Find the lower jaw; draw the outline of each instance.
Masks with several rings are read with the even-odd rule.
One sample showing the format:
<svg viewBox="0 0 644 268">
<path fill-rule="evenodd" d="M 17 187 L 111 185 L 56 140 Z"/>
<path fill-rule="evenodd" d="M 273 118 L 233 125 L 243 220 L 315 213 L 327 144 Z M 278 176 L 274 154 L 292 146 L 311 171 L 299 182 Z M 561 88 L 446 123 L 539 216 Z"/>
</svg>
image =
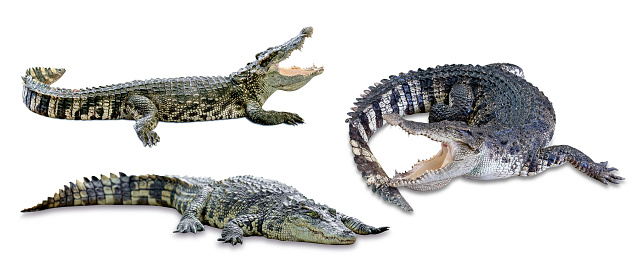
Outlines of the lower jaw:
<svg viewBox="0 0 644 268">
<path fill-rule="evenodd" d="M 336 240 L 332 241 L 329 243 L 328 244 L 345 245 L 352 244 L 354 243 L 356 239 L 354 238 L 355 239 L 345 240 Z"/>
<path fill-rule="evenodd" d="M 342 238 L 324 236 L 320 237 L 319 237 L 313 241 L 301 240 L 303 242 L 309 242 L 322 244 L 337 245 L 346 245 L 355 243 L 356 239 L 356 237 Z"/>
<path fill-rule="evenodd" d="M 419 162 L 414 165 L 411 170 L 401 174 L 402 176 L 396 176 L 399 180 L 404 181 L 411 181 L 423 176 L 428 173 L 430 174 L 434 174 L 450 163 L 452 162 L 451 150 L 447 144 L 441 143 L 442 145 L 441 150 L 433 157 L 431 159 Z M 407 173 L 408 175 L 402 175 Z"/>
</svg>

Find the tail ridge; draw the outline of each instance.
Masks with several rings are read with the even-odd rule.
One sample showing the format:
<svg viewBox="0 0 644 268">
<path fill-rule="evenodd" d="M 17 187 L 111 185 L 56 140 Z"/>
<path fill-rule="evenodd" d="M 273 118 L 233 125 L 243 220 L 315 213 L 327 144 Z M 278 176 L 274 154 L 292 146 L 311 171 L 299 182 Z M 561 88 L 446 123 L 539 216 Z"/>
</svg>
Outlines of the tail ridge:
<svg viewBox="0 0 644 268">
<path fill-rule="evenodd" d="M 354 161 L 363 177 L 372 188 L 372 190 L 385 200 L 400 207 L 408 212 L 413 210 L 397 188 L 388 186 L 387 182 L 389 178 L 378 162 L 368 146 L 368 142 L 372 135 L 386 123 L 383 119 L 383 115 L 390 114 L 396 114 L 400 115 L 407 114 L 423 113 L 427 111 L 434 99 L 431 90 L 431 80 L 420 76 L 425 71 L 419 68 L 418 71 L 411 71 L 390 76 L 388 79 L 384 79 L 365 90 L 356 101 L 348 114 L 349 118 L 345 122 L 349 123 L 349 130 L 350 142 L 354 156 Z"/>
<path fill-rule="evenodd" d="M 38 204 L 30 208 L 23 209 L 21 212 L 33 212 L 52 208 L 70 206 L 103 205 L 153 205 L 170 207 L 174 207 L 177 200 L 177 191 L 194 192 L 195 186 L 188 183 L 177 178 L 153 175 L 129 176 L 121 172 L 117 175 L 111 173 L 110 176 L 100 175 L 100 178 L 93 176 L 89 180 L 86 176 L 83 181 L 77 180 L 75 183 L 71 182 L 52 196 Z"/>
</svg>

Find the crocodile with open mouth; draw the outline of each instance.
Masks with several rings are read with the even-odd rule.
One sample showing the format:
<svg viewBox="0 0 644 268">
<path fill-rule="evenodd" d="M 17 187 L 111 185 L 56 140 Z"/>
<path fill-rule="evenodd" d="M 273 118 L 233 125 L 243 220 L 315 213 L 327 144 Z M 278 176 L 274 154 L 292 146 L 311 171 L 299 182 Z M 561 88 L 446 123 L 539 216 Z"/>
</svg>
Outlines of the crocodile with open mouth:
<svg viewBox="0 0 644 268">
<path fill-rule="evenodd" d="M 143 145 L 151 147 L 159 142 L 160 138 L 154 130 L 159 121 L 170 122 L 191 122 L 246 117 L 253 122 L 265 125 L 274 125 L 283 123 L 295 125 L 304 122 L 300 116 L 294 113 L 263 110 L 262 106 L 276 90 L 293 91 L 305 86 L 311 79 L 325 71 L 322 67 L 301 68 L 297 67 L 283 68 L 278 65 L 290 56 L 293 51 L 301 49 L 306 38 L 312 36 L 313 28 L 307 26 L 298 35 L 285 43 L 256 54 L 256 60 L 228 76 L 188 77 L 161 79 L 138 80 L 109 86 L 80 89 L 56 88 L 49 86 L 55 82 L 65 73 L 65 69 L 47 68 L 38 67 L 28 69 L 23 79 L 23 101 L 30 110 L 38 114 L 54 118 L 79 120 L 116 119 L 128 119 L 136 121 L 134 128 Z"/>
<path fill-rule="evenodd" d="M 481 180 L 499 179 L 514 176 L 531 176 L 568 162 L 587 175 L 603 183 L 618 183 L 623 178 L 612 173 L 617 168 L 608 168 L 606 162 L 597 163 L 580 151 L 568 145 L 549 146 L 555 128 L 555 113 L 550 101 L 539 89 L 525 80 L 522 69 L 515 65 L 507 63 L 496 63 L 483 66 L 463 65 L 448 65 L 405 73 L 390 77 L 371 87 L 357 101 L 349 114 L 350 143 L 358 168 L 373 190 L 384 199 L 408 211 L 413 210 L 399 192 L 398 186 L 420 191 L 427 191 L 442 188 L 454 178 L 461 176 Z M 391 179 L 384 171 L 372 153 L 367 143 L 372 136 L 385 122 L 400 127 L 409 134 L 425 136 L 441 143 L 441 150 L 431 159 L 417 162 L 408 172 L 396 173 Z M 401 115 L 429 113 L 429 124 L 405 120 Z"/>
</svg>

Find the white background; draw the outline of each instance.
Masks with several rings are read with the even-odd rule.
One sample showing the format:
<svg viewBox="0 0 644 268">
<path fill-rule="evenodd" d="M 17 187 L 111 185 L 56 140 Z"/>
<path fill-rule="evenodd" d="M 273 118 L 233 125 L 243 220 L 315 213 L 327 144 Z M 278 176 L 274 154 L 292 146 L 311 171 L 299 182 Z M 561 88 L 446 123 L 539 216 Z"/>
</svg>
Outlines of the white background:
<svg viewBox="0 0 644 268">
<path fill-rule="evenodd" d="M 643 242 L 642 123 L 642 8 L 633 1 L 586 2 L 546 1 L 531 4 L 515 1 L 488 3 L 481 1 L 397 1 L 352 3 L 348 1 L 261 1 L 257 3 L 145 2 L 23 1 L 19 4 L 3 3 L 0 12 L 1 38 L 0 105 L 2 121 L 2 189 L 0 196 L 2 267 L 120 267 L 275 266 L 304 267 L 359 266 L 488 267 L 642 267 Z M 598 161 L 608 160 L 627 180 L 623 184 L 605 186 L 566 165 L 533 177 L 484 182 L 456 178 L 447 188 L 434 192 L 401 191 L 416 211 L 407 213 L 382 201 L 367 188 L 353 162 L 345 119 L 354 99 L 375 82 L 399 72 L 453 63 L 484 64 L 509 61 L 522 67 L 528 80 L 545 92 L 557 111 L 557 129 L 552 143 L 573 145 Z M 201 75 L 227 75 L 253 60 L 256 53 L 292 38 L 306 25 L 316 28 L 312 39 L 284 65 L 323 65 L 326 72 L 297 92 L 278 92 L 269 99 L 264 108 L 299 113 L 307 122 L 300 126 L 261 126 L 244 119 L 191 123 L 160 123 L 157 129 L 162 141 L 154 148 L 144 148 L 132 130 L 133 121 L 70 121 L 47 118 L 30 112 L 21 101 L 21 77 L 29 66 L 66 67 L 67 73 L 55 86 L 74 88 L 112 84 L 139 79 Z M 260 237 L 245 237 L 243 245 L 234 247 L 216 241 L 221 231 L 211 227 L 196 235 L 172 233 L 181 216 L 172 209 L 146 206 L 103 206 L 66 208 L 28 214 L 18 212 L 53 194 L 70 180 L 122 171 L 128 174 L 179 174 L 223 179 L 235 175 L 250 174 L 278 180 L 297 188 L 307 196 L 372 225 L 392 227 L 382 235 L 360 237 L 352 246 L 332 246 L 271 240 Z M 388 173 L 409 168 L 417 159 L 433 156 L 440 146 L 423 138 L 409 137 L 400 130 L 385 126 L 369 144 Z"/>
</svg>

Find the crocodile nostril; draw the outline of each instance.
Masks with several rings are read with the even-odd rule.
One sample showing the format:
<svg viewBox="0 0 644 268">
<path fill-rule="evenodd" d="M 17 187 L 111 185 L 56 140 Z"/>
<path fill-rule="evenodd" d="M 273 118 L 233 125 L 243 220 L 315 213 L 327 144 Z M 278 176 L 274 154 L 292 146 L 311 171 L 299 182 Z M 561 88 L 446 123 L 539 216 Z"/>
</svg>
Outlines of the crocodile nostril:
<svg viewBox="0 0 644 268">
<path fill-rule="evenodd" d="M 306 27 L 302 29 L 301 34 L 305 36 L 306 37 L 311 37 L 311 36 L 313 32 L 313 28 L 311 27 Z"/>
</svg>

